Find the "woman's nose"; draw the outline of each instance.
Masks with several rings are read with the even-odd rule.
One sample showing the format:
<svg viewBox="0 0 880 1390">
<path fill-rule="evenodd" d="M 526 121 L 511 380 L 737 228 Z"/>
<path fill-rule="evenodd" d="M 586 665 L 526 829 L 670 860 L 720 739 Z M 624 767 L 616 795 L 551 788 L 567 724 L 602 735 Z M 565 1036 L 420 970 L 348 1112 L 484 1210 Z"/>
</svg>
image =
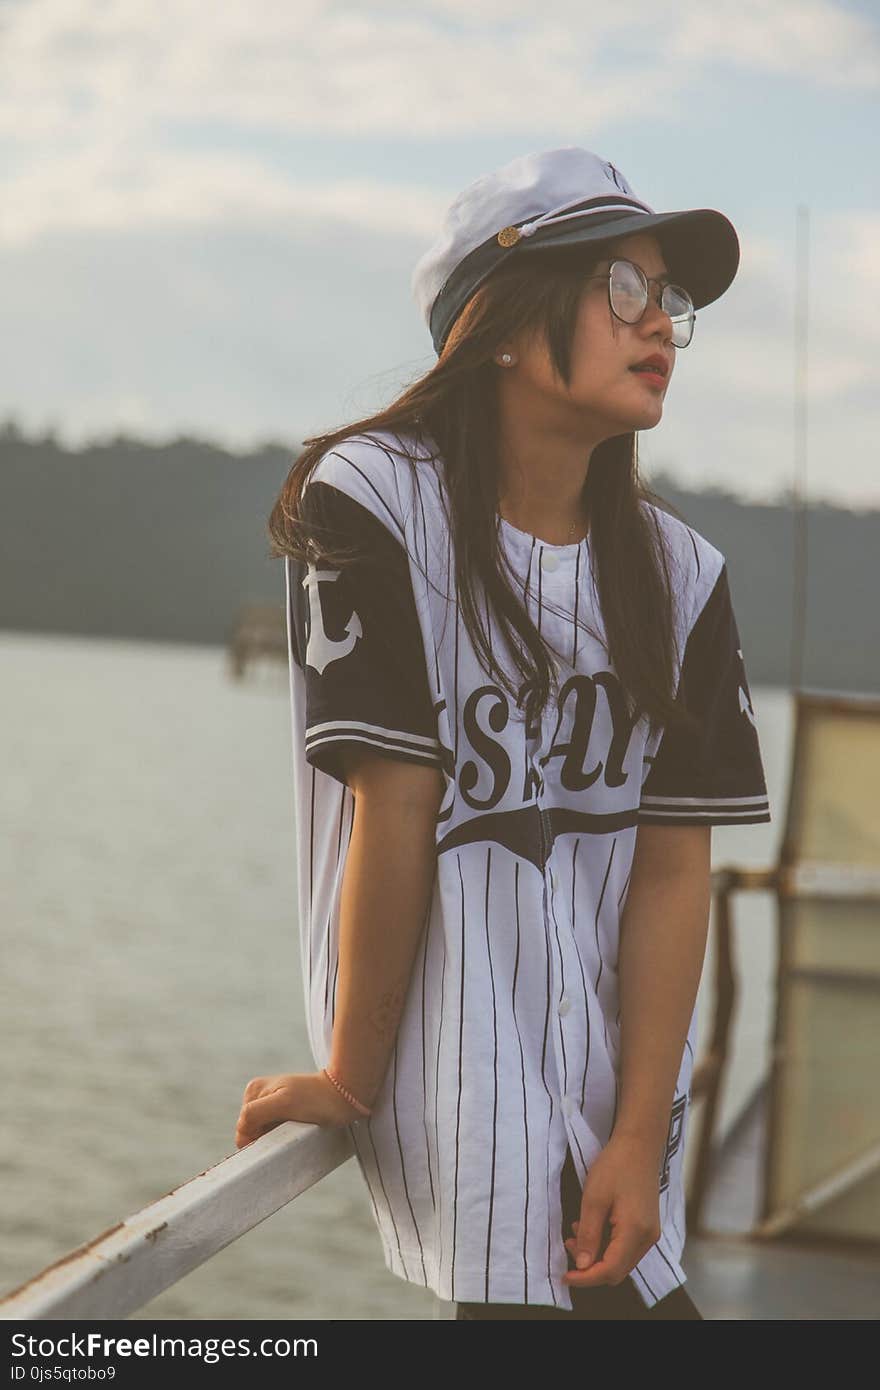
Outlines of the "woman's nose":
<svg viewBox="0 0 880 1390">
<path fill-rule="evenodd" d="M 661 306 L 662 288 L 651 287 L 649 291 L 649 298 L 639 325 L 643 330 L 648 329 L 652 331 L 662 330 L 665 337 L 671 339 L 673 334 L 674 328 L 671 317 Z"/>
</svg>

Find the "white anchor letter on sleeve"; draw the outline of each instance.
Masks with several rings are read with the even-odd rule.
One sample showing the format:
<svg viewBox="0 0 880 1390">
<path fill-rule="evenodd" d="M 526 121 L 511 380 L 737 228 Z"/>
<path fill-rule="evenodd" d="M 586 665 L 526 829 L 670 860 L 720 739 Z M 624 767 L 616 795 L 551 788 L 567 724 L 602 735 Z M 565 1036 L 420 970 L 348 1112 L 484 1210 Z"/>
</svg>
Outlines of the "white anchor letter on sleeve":
<svg viewBox="0 0 880 1390">
<path fill-rule="evenodd" d="M 739 712 L 745 714 L 754 728 L 757 728 L 756 722 L 751 704 L 741 683 L 738 690 L 739 697 Z M 743 653 L 741 648 L 736 650 L 742 664 L 743 658 Z"/>
<path fill-rule="evenodd" d="M 336 581 L 340 576 L 341 571 L 323 570 L 319 571 L 314 564 L 310 564 L 301 584 L 308 589 L 309 599 L 310 627 L 305 658 L 305 663 L 321 674 L 331 662 L 341 659 L 351 652 L 357 640 L 363 633 L 359 616 L 354 609 L 345 629 L 346 637 L 335 641 L 329 637 L 324 629 L 322 609 L 318 585 L 323 581 Z"/>
</svg>

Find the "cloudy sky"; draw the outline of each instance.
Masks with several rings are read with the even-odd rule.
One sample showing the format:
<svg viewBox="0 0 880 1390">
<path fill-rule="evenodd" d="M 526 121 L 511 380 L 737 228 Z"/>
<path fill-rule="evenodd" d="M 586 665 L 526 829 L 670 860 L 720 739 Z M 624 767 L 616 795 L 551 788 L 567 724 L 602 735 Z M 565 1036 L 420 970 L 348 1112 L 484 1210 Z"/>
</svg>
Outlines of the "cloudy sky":
<svg viewBox="0 0 880 1390">
<path fill-rule="evenodd" d="M 660 426 L 639 436 L 644 469 L 667 468 L 683 483 L 721 486 L 750 497 L 776 497 L 789 487 L 793 469 L 797 206 L 809 207 L 809 494 L 855 507 L 880 506 L 880 3 L 876 0 L 602 0 L 369 0 L 0 0 L 0 277 L 4 318 L 0 356 L 0 418 L 13 417 L 29 433 L 53 430 L 70 445 L 124 430 L 158 441 L 185 430 L 233 447 L 290 441 L 343 424 L 388 401 L 437 359 L 408 287 L 412 266 L 432 239 L 447 203 L 466 183 L 522 153 L 574 143 L 592 149 L 621 169 L 639 197 L 658 210 L 714 206 L 732 219 L 743 246 L 740 271 L 728 294 L 699 314 L 693 345 L 680 355 Z"/>
</svg>

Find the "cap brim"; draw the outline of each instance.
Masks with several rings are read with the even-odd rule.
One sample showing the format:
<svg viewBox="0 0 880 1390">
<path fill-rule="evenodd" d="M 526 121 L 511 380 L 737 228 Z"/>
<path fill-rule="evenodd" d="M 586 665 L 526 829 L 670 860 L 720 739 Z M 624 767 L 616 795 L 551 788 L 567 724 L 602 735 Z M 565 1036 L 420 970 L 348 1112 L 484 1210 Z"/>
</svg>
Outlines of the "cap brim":
<svg viewBox="0 0 880 1390">
<path fill-rule="evenodd" d="M 720 212 L 710 209 L 696 209 L 670 213 L 628 215 L 598 224 L 594 221 L 579 224 L 575 221 L 553 224 L 537 229 L 531 237 L 523 238 L 511 249 L 516 256 L 556 248 L 584 246 L 598 247 L 622 237 L 644 232 L 656 233 L 663 250 L 671 278 L 689 292 L 696 310 L 702 308 L 719 298 L 731 284 L 738 270 L 740 255 L 739 239 L 731 222 Z"/>
</svg>

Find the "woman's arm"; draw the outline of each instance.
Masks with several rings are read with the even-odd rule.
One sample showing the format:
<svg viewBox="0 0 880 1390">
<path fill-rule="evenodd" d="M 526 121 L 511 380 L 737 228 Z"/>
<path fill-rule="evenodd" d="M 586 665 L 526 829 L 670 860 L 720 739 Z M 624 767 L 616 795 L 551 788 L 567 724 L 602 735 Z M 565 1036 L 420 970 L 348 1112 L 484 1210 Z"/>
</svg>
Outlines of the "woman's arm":
<svg viewBox="0 0 880 1390">
<path fill-rule="evenodd" d="M 643 823 L 639 828 L 629 891 L 621 923 L 618 967 L 621 1020 L 618 1108 L 614 1135 L 627 1135 L 647 1145 L 660 1164 L 666 1144 L 674 1090 L 701 977 L 707 941 L 711 894 L 711 826 L 675 826 Z"/>
<path fill-rule="evenodd" d="M 415 957 L 429 905 L 436 868 L 436 818 L 445 788 L 441 770 L 388 757 L 354 744 L 342 754 L 346 778 L 355 798 L 354 818 L 340 893 L 339 954 L 336 1005 L 329 1070 L 362 1104 L 371 1107 L 381 1087 L 391 1057 Z M 341 1126 L 359 1118 L 359 1113 L 321 1071 L 253 1078 L 246 1086 L 236 1131 L 236 1146 L 240 1148 L 285 1120 Z"/>
<path fill-rule="evenodd" d="M 372 1106 L 387 1071 L 433 887 L 436 865 L 436 819 L 444 791 L 443 775 L 438 769 L 383 757 L 367 749 L 346 756 L 346 778 L 355 796 L 354 822 L 340 896 L 339 965 L 330 1070 L 365 1105 Z"/>
</svg>

